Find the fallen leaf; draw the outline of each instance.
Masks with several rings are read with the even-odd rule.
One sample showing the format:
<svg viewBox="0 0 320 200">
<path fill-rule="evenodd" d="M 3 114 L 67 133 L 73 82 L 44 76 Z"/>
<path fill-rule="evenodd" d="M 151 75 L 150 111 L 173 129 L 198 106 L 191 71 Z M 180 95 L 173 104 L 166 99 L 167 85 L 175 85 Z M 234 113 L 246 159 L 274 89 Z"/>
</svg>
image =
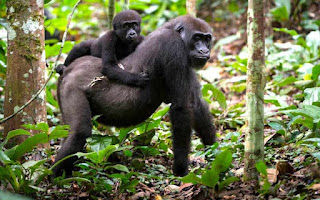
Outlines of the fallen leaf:
<svg viewBox="0 0 320 200">
<path fill-rule="evenodd" d="M 155 200 L 162 200 L 162 197 L 160 195 L 156 195 L 155 198 Z"/>
<path fill-rule="evenodd" d="M 267 177 L 269 182 L 272 183 L 272 184 L 277 182 L 277 177 L 279 173 L 279 171 L 277 169 L 273 168 L 268 168 L 267 171 Z"/>
<path fill-rule="evenodd" d="M 180 193 L 183 189 L 184 189 L 188 187 L 194 185 L 191 183 L 186 183 L 182 184 L 179 188 Z"/>
<path fill-rule="evenodd" d="M 315 184 L 311 186 L 310 189 L 316 190 L 320 190 L 320 184 Z"/>
</svg>

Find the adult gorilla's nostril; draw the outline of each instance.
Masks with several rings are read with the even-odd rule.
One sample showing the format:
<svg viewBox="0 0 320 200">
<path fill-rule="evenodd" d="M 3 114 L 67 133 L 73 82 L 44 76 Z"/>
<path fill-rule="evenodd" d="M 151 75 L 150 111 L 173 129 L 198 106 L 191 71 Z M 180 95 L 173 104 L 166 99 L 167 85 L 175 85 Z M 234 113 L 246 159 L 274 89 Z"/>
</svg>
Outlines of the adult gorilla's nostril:
<svg viewBox="0 0 320 200">
<path fill-rule="evenodd" d="M 201 49 L 200 52 L 204 54 L 208 54 L 209 52 L 209 50 L 207 49 Z"/>
</svg>

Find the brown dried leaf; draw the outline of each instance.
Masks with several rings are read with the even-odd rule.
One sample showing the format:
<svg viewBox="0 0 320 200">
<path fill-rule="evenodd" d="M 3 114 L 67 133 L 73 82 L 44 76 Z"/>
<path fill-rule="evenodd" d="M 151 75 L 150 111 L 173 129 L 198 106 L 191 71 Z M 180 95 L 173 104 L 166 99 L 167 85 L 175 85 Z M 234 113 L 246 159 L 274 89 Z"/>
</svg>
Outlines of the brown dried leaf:
<svg viewBox="0 0 320 200">
<path fill-rule="evenodd" d="M 180 193 L 183 189 L 184 189 L 188 187 L 194 185 L 191 183 L 186 183 L 182 184 L 179 188 Z"/>
<path fill-rule="evenodd" d="M 277 182 L 277 177 L 279 173 L 280 172 L 276 169 L 272 168 L 268 168 L 267 171 L 267 177 L 269 182 L 272 183 L 272 184 Z"/>
<path fill-rule="evenodd" d="M 320 190 L 320 184 L 315 184 L 311 186 L 310 189 L 316 190 Z"/>
</svg>

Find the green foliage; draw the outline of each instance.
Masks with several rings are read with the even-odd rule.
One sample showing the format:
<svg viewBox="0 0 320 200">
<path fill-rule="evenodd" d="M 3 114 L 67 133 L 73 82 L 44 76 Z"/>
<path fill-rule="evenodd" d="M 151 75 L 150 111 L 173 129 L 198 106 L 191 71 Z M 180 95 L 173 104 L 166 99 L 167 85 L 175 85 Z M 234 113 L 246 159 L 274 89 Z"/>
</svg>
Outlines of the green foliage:
<svg viewBox="0 0 320 200">
<path fill-rule="evenodd" d="M 143 32 L 149 33 L 150 32 L 161 25 L 169 19 L 171 19 L 180 15 L 182 15 L 186 14 L 186 10 L 185 1 L 181 0 L 162 0 L 164 1 L 156 0 L 149 0 L 145 1 L 135 0 L 131 0 L 130 3 L 130 9 L 140 10 L 143 11 L 142 16 L 142 22 Z"/>
<path fill-rule="evenodd" d="M 10 200 L 31 200 L 30 198 L 22 196 L 17 194 L 13 194 L 6 192 L 0 191 L 0 195 L 1 199 Z"/>
<path fill-rule="evenodd" d="M 216 188 L 216 185 L 218 185 L 218 191 L 220 191 L 227 186 L 233 182 L 234 182 L 240 179 L 234 177 L 230 177 L 226 176 L 225 172 L 228 170 L 231 165 L 232 159 L 232 154 L 229 150 L 225 150 L 216 156 L 216 158 L 212 163 L 210 167 L 212 168 L 208 169 L 210 168 L 205 169 L 203 173 L 201 175 L 197 175 L 193 172 L 192 172 L 180 179 L 185 183 L 201 184 L 214 189 Z"/>
<path fill-rule="evenodd" d="M 15 192 L 23 192 L 28 195 L 37 191 L 42 191 L 39 185 L 44 178 L 52 172 L 43 164 L 48 160 L 46 159 L 35 161 L 32 160 L 21 163 L 20 161 L 23 155 L 30 152 L 39 144 L 47 143 L 51 140 L 59 138 L 67 137 L 68 133 L 68 126 L 58 126 L 50 130 L 48 125 L 45 123 L 41 123 L 34 125 L 25 125 L 25 128 L 40 132 L 32 136 L 30 132 L 22 129 L 19 129 L 11 131 L 0 145 L 0 162 L 3 164 L 0 168 L 0 179 L 2 184 L 6 185 L 10 184 Z M 24 142 L 9 149 L 5 149 L 4 146 L 9 140 L 16 136 L 27 136 Z"/>
<path fill-rule="evenodd" d="M 291 1 L 289 0 L 275 0 L 276 7 L 271 10 L 271 13 L 272 15 L 277 21 L 282 22 L 289 20 L 291 9 Z"/>
</svg>

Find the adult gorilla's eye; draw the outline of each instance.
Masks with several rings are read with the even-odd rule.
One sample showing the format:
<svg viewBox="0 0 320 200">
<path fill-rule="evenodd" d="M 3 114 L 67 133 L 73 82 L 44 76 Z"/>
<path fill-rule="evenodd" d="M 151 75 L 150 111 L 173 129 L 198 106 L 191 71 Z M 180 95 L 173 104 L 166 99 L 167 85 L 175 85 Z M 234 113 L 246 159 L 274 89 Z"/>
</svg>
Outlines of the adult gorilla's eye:
<svg viewBox="0 0 320 200">
<path fill-rule="evenodd" d="M 124 25 L 123 23 L 123 28 L 127 29 L 129 26 L 126 22 Z"/>
<path fill-rule="evenodd" d="M 196 35 L 195 37 L 194 35 L 194 40 L 197 41 L 198 41 L 202 38 L 198 35 Z"/>
</svg>

